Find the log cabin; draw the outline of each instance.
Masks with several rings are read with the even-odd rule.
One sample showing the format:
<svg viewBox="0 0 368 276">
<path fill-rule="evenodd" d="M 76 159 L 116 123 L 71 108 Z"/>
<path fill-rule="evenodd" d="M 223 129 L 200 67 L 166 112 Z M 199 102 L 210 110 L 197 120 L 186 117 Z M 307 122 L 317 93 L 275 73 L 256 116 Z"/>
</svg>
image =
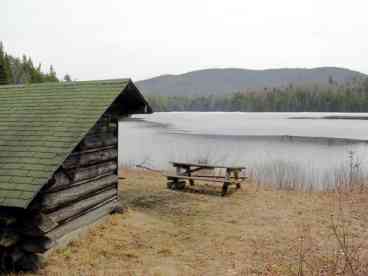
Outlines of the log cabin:
<svg viewBox="0 0 368 276">
<path fill-rule="evenodd" d="M 35 270 L 39 267 L 40 255 L 59 245 L 62 239 L 119 209 L 118 178 L 118 120 L 136 113 L 152 113 L 151 108 L 130 79 L 121 80 L 72 82 L 5 86 L 0 86 L 0 271 L 17 270 Z"/>
</svg>

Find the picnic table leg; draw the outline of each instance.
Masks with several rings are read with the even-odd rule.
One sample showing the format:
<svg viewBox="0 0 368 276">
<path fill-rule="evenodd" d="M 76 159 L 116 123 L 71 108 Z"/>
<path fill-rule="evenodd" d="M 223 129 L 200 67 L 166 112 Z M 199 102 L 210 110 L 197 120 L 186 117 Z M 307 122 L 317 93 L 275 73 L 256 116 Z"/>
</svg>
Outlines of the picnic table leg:
<svg viewBox="0 0 368 276">
<path fill-rule="evenodd" d="M 167 188 L 174 190 L 179 190 L 184 188 L 185 186 L 185 181 L 179 181 L 179 179 L 178 178 L 168 177 L 167 180 Z M 176 174 L 179 175 L 180 175 L 180 171 L 181 171 L 180 167 L 176 167 Z"/>
<path fill-rule="evenodd" d="M 222 191 L 221 196 L 225 196 L 228 190 L 228 182 L 224 182 L 222 189 Z"/>
<path fill-rule="evenodd" d="M 186 173 L 190 178 L 191 176 L 191 174 L 190 167 L 187 167 L 186 169 Z M 191 179 L 189 181 L 190 186 L 194 186 L 194 181 L 195 180 Z"/>
<path fill-rule="evenodd" d="M 167 183 L 168 188 L 171 189 L 177 190 L 181 190 L 185 188 L 185 181 L 179 180 L 179 178 L 172 178 L 170 182 Z M 177 166 L 176 169 L 176 173 L 177 175 L 181 175 L 181 167 Z"/>
<path fill-rule="evenodd" d="M 177 166 L 176 169 L 176 175 L 180 175 L 181 173 L 181 168 Z"/>
<path fill-rule="evenodd" d="M 173 181 L 172 188 L 175 189 L 176 189 L 177 186 L 179 185 L 177 185 L 179 181 L 179 180 L 178 178 L 174 178 Z M 181 168 L 180 167 L 176 167 L 176 175 L 180 175 L 181 171 Z"/>
<path fill-rule="evenodd" d="M 226 169 L 226 171 L 224 183 L 222 189 L 222 194 L 220 195 L 225 196 L 228 190 L 229 182 L 231 175 L 231 171 L 228 169 Z"/>
<path fill-rule="evenodd" d="M 236 182 L 236 187 L 237 189 L 241 188 L 241 186 L 239 176 L 239 170 L 236 170 L 232 173 L 234 173 L 234 177 Z"/>
</svg>

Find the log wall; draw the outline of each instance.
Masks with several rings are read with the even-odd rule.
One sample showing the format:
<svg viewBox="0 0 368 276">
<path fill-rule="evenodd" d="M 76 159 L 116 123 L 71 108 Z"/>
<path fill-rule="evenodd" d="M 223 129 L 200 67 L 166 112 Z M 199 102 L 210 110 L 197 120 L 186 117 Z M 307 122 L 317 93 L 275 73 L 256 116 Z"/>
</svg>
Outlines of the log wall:
<svg viewBox="0 0 368 276">
<path fill-rule="evenodd" d="M 27 210 L 0 209 L 0 271 L 10 270 L 36 270 L 40 262 L 40 253 L 44 253 L 57 244 L 59 239 L 72 232 L 92 223 L 116 210 L 119 206 L 118 185 L 118 124 L 107 112 L 89 132 L 76 148 L 63 163 L 39 194 L 33 201 Z"/>
</svg>

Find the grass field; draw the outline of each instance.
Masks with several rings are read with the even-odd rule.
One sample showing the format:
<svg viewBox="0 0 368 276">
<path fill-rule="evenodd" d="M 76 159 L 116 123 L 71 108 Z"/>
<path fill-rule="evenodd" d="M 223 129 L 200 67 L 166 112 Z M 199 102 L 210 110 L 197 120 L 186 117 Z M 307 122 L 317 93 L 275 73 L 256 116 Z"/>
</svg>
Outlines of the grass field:
<svg viewBox="0 0 368 276">
<path fill-rule="evenodd" d="M 175 191 L 166 189 L 166 180 L 157 173 L 134 170 L 124 170 L 120 173 L 127 178 L 120 183 L 121 199 L 126 209 L 125 214 L 116 214 L 110 217 L 107 223 L 94 228 L 83 238 L 74 242 L 66 248 L 58 250 L 51 255 L 39 273 L 43 275 L 215 275 L 366 275 L 368 241 L 367 237 L 368 221 L 368 201 L 365 193 L 311 193 L 284 191 L 260 188 L 248 183 L 244 184 L 243 188 L 223 198 L 219 196 L 220 188 L 212 185 L 197 185 L 193 190 Z"/>
</svg>

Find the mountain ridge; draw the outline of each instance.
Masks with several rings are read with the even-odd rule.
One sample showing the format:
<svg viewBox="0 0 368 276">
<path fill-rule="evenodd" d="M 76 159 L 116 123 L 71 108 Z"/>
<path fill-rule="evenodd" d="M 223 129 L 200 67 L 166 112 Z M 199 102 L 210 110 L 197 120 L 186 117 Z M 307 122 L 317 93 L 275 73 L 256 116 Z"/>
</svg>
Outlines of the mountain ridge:
<svg viewBox="0 0 368 276">
<path fill-rule="evenodd" d="M 327 67 L 305 68 L 291 68 L 259 69 L 259 70 L 235 68 L 212 68 L 192 71 L 181 74 L 167 74 L 136 82 L 137 85 L 144 95 L 151 96 L 155 95 L 166 96 L 210 96 L 208 95 L 222 96 L 241 91 L 269 88 L 285 87 L 291 84 L 298 86 L 308 84 L 327 85 L 332 81 L 336 84 L 341 84 L 346 82 L 350 82 L 355 78 L 367 77 L 368 76 L 360 72 L 341 67 L 325 66 Z"/>
</svg>

